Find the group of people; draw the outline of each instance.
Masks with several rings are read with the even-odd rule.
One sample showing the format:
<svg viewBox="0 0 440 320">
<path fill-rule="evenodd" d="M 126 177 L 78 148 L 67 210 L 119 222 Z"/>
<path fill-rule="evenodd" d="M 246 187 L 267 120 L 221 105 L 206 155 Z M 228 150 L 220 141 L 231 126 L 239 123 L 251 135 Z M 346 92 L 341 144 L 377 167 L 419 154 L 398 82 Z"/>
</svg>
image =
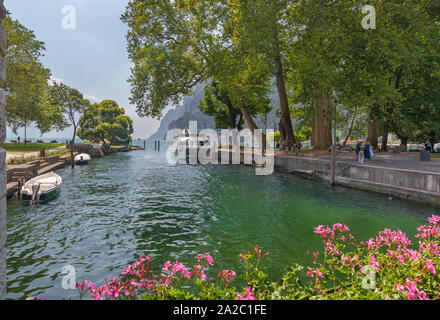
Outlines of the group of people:
<svg viewBox="0 0 440 320">
<path fill-rule="evenodd" d="M 374 155 L 373 149 L 369 141 L 367 140 L 363 146 L 362 145 L 361 141 L 358 141 L 356 145 L 356 155 L 358 162 L 362 163 L 372 159 Z"/>
<path fill-rule="evenodd" d="M 301 150 L 303 146 L 304 145 L 300 142 L 299 142 L 295 144 L 290 148 L 296 153 L 296 156 L 298 156 L 300 152 L 301 154 Z M 280 142 L 277 142 L 276 147 L 277 150 L 279 150 L 281 146 Z M 289 151 L 289 149 L 287 146 L 285 149 L 286 153 L 290 152 Z"/>
</svg>

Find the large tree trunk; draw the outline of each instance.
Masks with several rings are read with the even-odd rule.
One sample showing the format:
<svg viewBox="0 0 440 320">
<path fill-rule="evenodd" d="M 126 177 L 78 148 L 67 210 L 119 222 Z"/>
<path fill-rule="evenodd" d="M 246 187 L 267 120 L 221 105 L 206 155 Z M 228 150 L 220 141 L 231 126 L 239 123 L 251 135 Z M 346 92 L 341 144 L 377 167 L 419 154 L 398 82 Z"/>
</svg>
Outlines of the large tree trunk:
<svg viewBox="0 0 440 320">
<path fill-rule="evenodd" d="M 283 121 L 281 118 L 279 123 L 280 141 L 280 147 L 283 149 L 288 148 L 287 146 L 282 143 L 282 142 L 287 140 L 287 132 L 285 126 L 283 125 Z"/>
<path fill-rule="evenodd" d="M 343 145 L 345 147 L 349 138 L 350 138 L 354 125 L 358 110 L 358 107 L 356 107 L 355 110 L 351 123 L 348 133 L 344 142 Z"/>
<path fill-rule="evenodd" d="M 387 152 L 388 150 L 387 144 L 388 144 L 389 125 L 389 121 L 387 118 L 384 122 L 383 127 L 382 138 L 381 149 L 379 149 L 383 152 Z"/>
<path fill-rule="evenodd" d="M 258 129 L 258 127 L 255 122 L 250 115 L 247 110 L 244 106 L 240 106 L 240 109 L 245 120 L 248 126 L 252 133 L 254 133 L 254 130 Z M 265 152 L 266 148 L 266 136 L 264 132 L 262 135 L 262 141 L 259 141 L 259 142 L 263 149 L 263 152 Z"/>
<path fill-rule="evenodd" d="M 236 120 L 235 113 L 233 111 L 232 107 L 229 106 L 228 108 L 229 118 L 229 127 L 232 129 L 236 128 Z"/>
<path fill-rule="evenodd" d="M 375 150 L 379 149 L 378 146 L 378 127 L 375 119 L 371 119 L 368 127 L 368 131 L 367 140 L 369 140 L 372 148 Z"/>
<path fill-rule="evenodd" d="M 403 136 L 399 136 L 400 141 L 401 139 L 400 150 L 401 152 L 405 152 L 408 151 L 408 139 L 409 141 L 408 137 Z"/>
<path fill-rule="evenodd" d="M 237 129 L 241 131 L 242 130 L 242 126 L 241 123 L 243 119 L 243 115 L 241 112 L 240 114 L 237 125 L 236 124 Z"/>
<path fill-rule="evenodd" d="M 295 144 L 295 140 L 288 103 L 287 95 L 285 86 L 285 82 L 281 57 L 279 45 L 278 33 L 278 29 L 276 23 L 274 26 L 273 42 L 273 46 L 274 58 L 273 58 L 275 70 L 276 82 L 279 97 L 281 118 L 280 123 L 280 133 L 283 132 L 285 133 L 281 135 L 281 146 L 291 148 Z"/>
<path fill-rule="evenodd" d="M 312 146 L 317 150 L 326 150 L 332 145 L 331 122 L 330 97 L 328 93 L 321 88 L 318 88 L 315 93 L 316 97 L 315 98 L 315 113 L 312 125 Z"/>
<path fill-rule="evenodd" d="M 435 151 L 435 146 L 438 142 L 439 141 L 438 138 L 439 137 L 438 132 L 431 132 L 429 136 L 429 139 L 432 145 L 432 150 Z"/>
<path fill-rule="evenodd" d="M 244 106 L 240 106 L 240 111 L 241 111 L 244 118 L 249 128 L 252 132 L 253 134 L 254 130 L 258 129 L 258 127 L 248 112 Z"/>
</svg>

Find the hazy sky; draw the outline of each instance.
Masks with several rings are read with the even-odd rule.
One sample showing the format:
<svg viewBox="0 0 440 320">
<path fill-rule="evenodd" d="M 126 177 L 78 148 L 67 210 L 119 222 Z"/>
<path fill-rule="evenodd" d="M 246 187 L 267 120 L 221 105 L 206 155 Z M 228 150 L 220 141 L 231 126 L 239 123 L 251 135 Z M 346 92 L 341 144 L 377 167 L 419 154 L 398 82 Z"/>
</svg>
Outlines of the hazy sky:
<svg viewBox="0 0 440 320">
<path fill-rule="evenodd" d="M 120 106 L 125 108 L 127 114 L 133 119 L 135 132 L 132 138 L 146 138 L 157 130 L 160 121 L 152 119 L 140 118 L 136 115 L 134 106 L 129 104 L 130 87 L 127 81 L 130 75 L 130 65 L 126 49 L 126 42 L 125 35 L 128 27 L 119 19 L 129 0 L 5 0 L 4 2 L 13 19 L 17 19 L 21 24 L 35 32 L 37 39 L 46 42 L 46 52 L 42 60 L 43 64 L 50 69 L 54 78 L 61 79 L 64 83 L 81 91 L 88 99 L 96 101 L 104 99 L 114 99 Z M 74 7 L 76 12 L 76 29 L 63 29 L 62 24 L 64 16 L 62 10 L 65 5 L 70 5 Z M 68 129 L 64 132 L 53 132 L 47 133 L 42 137 L 53 137 L 62 138 L 70 136 L 72 131 Z M 28 137 L 39 137 L 41 133 L 36 129 L 29 129 Z M 8 129 L 8 139 L 16 136 Z M 21 129 L 17 134 L 23 137 L 23 133 Z"/>
</svg>

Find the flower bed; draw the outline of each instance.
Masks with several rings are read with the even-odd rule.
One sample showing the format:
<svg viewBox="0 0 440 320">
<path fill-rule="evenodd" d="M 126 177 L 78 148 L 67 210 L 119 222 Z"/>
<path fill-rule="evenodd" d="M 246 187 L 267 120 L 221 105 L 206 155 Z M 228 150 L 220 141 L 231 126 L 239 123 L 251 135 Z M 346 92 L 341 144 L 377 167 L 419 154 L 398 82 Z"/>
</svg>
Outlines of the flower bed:
<svg viewBox="0 0 440 320">
<path fill-rule="evenodd" d="M 419 226 L 417 236 L 418 244 L 412 244 L 403 231 L 384 229 L 376 237 L 364 242 L 357 242 L 346 225 L 318 226 L 314 231 L 323 240 L 323 252 L 312 252 L 312 265 L 306 268 L 295 264 L 287 268 L 285 274 L 276 282 L 270 282 L 266 269 L 262 264 L 264 257 L 268 255 L 259 247 L 239 255 L 244 267 L 239 276 L 243 285 L 234 286 L 239 273 L 232 270 L 219 270 L 217 278 L 207 279 L 206 270 L 214 266 L 214 259 L 209 254 L 200 254 L 195 257 L 195 265 L 190 268 L 179 262 L 166 261 L 160 273 L 154 274 L 151 257 L 141 257 L 138 261 L 124 269 L 120 277 L 110 279 L 98 287 L 89 280 L 77 284 L 82 297 L 87 296 L 94 300 L 113 299 L 232 299 L 240 300 L 271 299 L 404 299 L 416 300 L 440 299 L 440 283 L 437 271 L 440 260 L 440 216 L 431 216 L 427 225 Z"/>
</svg>

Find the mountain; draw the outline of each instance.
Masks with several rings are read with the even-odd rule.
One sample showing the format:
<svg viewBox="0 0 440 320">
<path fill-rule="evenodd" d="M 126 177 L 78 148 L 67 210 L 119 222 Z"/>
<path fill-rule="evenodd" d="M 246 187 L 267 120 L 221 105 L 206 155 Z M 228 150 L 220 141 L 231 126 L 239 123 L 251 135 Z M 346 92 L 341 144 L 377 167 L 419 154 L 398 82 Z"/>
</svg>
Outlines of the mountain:
<svg viewBox="0 0 440 320">
<path fill-rule="evenodd" d="M 215 129 L 215 125 L 212 117 L 201 112 L 198 107 L 204 96 L 204 84 L 200 84 L 195 86 L 191 95 L 184 97 L 182 104 L 167 112 L 161 121 L 158 131 L 151 136 L 147 141 L 161 140 L 165 140 L 168 131 L 172 129 L 181 129 L 189 127 L 189 121 L 197 121 L 197 125 L 198 131 L 208 128 Z M 278 125 L 279 119 L 276 119 L 276 112 L 279 107 L 279 98 L 275 87 L 273 87 L 269 95 L 273 109 L 267 114 L 267 129 L 278 129 Z M 265 128 L 265 124 L 262 119 L 256 117 L 254 120 L 259 128 L 263 129 Z"/>
<path fill-rule="evenodd" d="M 204 114 L 197 108 L 203 98 L 204 94 L 204 84 L 199 84 L 194 87 L 191 95 L 184 97 L 182 104 L 167 112 L 161 121 L 158 131 L 151 136 L 147 141 L 161 140 L 165 140 L 168 131 L 177 128 L 181 129 L 189 127 L 189 121 L 197 121 L 198 129 L 199 131 L 207 128 L 211 128 L 215 129 L 214 121 L 211 117 Z"/>
</svg>

